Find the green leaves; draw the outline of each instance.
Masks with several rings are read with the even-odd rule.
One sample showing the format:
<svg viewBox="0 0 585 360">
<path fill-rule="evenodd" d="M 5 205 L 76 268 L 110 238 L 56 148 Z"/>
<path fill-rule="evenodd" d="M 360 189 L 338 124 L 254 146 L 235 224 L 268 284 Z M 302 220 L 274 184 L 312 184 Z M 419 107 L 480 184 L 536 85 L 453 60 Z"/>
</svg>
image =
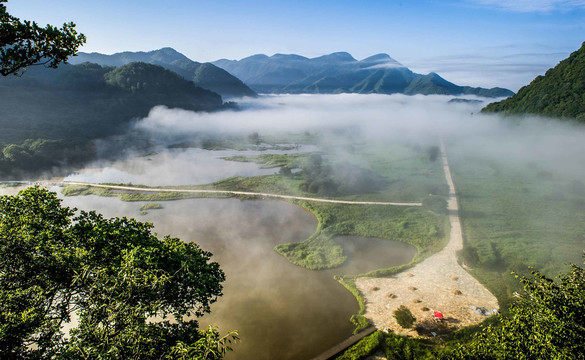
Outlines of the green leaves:
<svg viewBox="0 0 585 360">
<path fill-rule="evenodd" d="M 394 311 L 393 314 L 397 322 L 401 327 L 406 328 L 411 328 L 412 326 L 416 320 L 415 318 L 411 312 L 406 306 L 402 305 Z"/>
<path fill-rule="evenodd" d="M 205 331 L 200 331 L 201 338 L 192 344 L 188 345 L 184 343 L 180 343 L 175 346 L 168 358 L 178 360 L 216 360 L 223 359 L 226 353 L 233 350 L 231 346 L 233 344 L 240 340 L 239 335 L 237 331 L 230 331 L 225 335 L 220 337 L 217 329 L 210 325 Z"/>
<path fill-rule="evenodd" d="M 0 74 L 4 76 L 12 74 L 20 76 L 26 67 L 32 65 L 45 65 L 56 69 L 60 63 L 65 62 L 67 58 L 75 54 L 80 46 L 87 40 L 83 34 L 78 34 L 72 22 L 63 24 L 62 29 L 49 25 L 43 28 L 30 21 L 21 21 L 7 12 L 6 6 L 1 4 L 8 0 L 0 0 Z"/>
<path fill-rule="evenodd" d="M 520 300 L 510 305 L 510 317 L 502 317 L 500 326 L 490 326 L 483 330 L 465 350 L 461 358 L 481 359 L 585 359 L 585 353 L 585 315 L 583 311 L 585 304 L 585 270 L 572 264 L 570 272 L 562 276 L 556 281 L 545 277 L 537 271 L 532 271 L 532 277 L 519 277 L 526 292 Z"/>
<path fill-rule="evenodd" d="M 178 239 L 169 237 L 159 240 L 152 232 L 153 225 L 126 218 L 107 219 L 94 212 L 82 212 L 74 217 L 75 209 L 64 208 L 54 193 L 36 187 L 24 190 L 14 197 L 0 197 L 0 352 L 17 358 L 38 357 L 110 359 L 160 359 L 167 355 L 179 342 L 194 343 L 204 334 L 197 333 L 197 320 L 182 320 L 188 316 L 200 316 L 209 311 L 211 303 L 221 296 L 221 283 L 225 277 L 218 264 L 210 261 L 211 254 L 201 250 L 195 243 L 184 243 Z M 68 340 L 64 340 L 62 325 L 69 322 L 75 317 L 79 325 L 70 331 Z"/>
<path fill-rule="evenodd" d="M 585 120 L 585 68 L 585 42 L 583 46 L 553 68 L 548 70 L 544 76 L 538 76 L 528 85 L 521 88 L 516 95 L 502 101 L 489 104 L 481 112 L 502 112 L 509 114 L 529 113 L 564 118 L 574 118 L 580 121 Z"/>
</svg>

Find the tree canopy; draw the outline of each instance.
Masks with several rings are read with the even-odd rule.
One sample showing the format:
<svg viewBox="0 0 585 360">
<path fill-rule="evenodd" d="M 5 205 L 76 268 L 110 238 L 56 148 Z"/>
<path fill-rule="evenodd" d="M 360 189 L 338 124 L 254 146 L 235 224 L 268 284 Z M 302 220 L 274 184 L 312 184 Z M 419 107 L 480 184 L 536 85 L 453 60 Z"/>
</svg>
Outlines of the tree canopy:
<svg viewBox="0 0 585 360">
<path fill-rule="evenodd" d="M 4 357 L 14 359 L 48 358 L 63 359 L 163 359 L 182 349 L 199 349 L 201 343 L 219 347 L 211 353 L 221 352 L 226 340 L 211 329 L 205 332 L 199 331 L 195 318 L 210 311 L 210 306 L 222 293 L 222 282 L 225 278 L 218 264 L 210 261 L 211 254 L 202 250 L 194 243 L 187 243 L 168 236 L 161 240 L 152 233 L 153 225 L 126 218 L 106 218 L 95 212 L 86 212 L 62 206 L 56 194 L 34 186 L 22 191 L 16 196 L 0 196 L 0 352 Z M 196 353 L 182 358 L 198 358 Z M 68 333 L 64 329 L 65 324 L 71 328 Z"/>
<path fill-rule="evenodd" d="M 536 114 L 554 117 L 574 118 L 580 121 L 585 121 L 585 42 L 581 48 L 571 54 L 568 58 L 563 60 L 553 68 L 549 69 L 544 76 L 538 76 L 528 85 L 521 88 L 516 95 L 504 100 L 487 105 L 481 112 L 500 112 L 506 114 Z"/>
<path fill-rule="evenodd" d="M 573 264 L 569 272 L 560 277 L 557 282 L 547 278 L 537 271 L 532 271 L 532 277 L 520 277 L 526 293 L 510 306 L 510 316 L 501 317 L 501 324 L 489 326 L 479 333 L 475 340 L 465 350 L 461 358 L 470 359 L 527 359 L 544 360 L 585 359 L 585 292 L 585 269 Z"/>
<path fill-rule="evenodd" d="M 9 14 L 4 3 L 8 0 L 0 0 L 0 74 L 6 76 L 11 74 L 20 76 L 27 66 L 36 65 L 45 65 L 56 69 L 60 63 L 65 62 L 68 58 L 76 53 L 78 49 L 86 40 L 85 36 L 76 32 L 74 22 L 66 23 L 60 28 L 49 25 L 42 27 L 35 22 L 20 19 Z"/>
</svg>

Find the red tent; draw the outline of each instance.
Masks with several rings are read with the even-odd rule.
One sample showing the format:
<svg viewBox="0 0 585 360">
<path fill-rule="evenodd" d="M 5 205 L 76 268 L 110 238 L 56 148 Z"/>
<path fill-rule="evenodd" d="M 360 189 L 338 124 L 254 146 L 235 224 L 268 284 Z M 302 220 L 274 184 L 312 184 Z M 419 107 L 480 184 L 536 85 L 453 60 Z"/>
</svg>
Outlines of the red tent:
<svg viewBox="0 0 585 360">
<path fill-rule="evenodd" d="M 433 314 L 434 318 L 439 319 L 444 319 L 443 314 L 440 312 L 434 312 Z"/>
</svg>

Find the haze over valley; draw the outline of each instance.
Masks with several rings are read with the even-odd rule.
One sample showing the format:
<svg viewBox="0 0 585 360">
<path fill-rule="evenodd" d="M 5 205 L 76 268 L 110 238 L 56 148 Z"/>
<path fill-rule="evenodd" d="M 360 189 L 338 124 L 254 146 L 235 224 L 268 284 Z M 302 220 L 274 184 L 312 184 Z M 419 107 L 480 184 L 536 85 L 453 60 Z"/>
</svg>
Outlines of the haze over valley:
<svg viewBox="0 0 585 360">
<path fill-rule="evenodd" d="M 148 2 L 88 6 L 59 0 L 50 8 L 35 0 L 1 2 L 0 158 L 0 358 L 29 359 L 352 359 L 583 359 L 585 276 L 585 44 L 580 23 L 585 7 L 577 1 L 539 1 L 506 5 L 496 1 L 460 0 L 441 5 L 424 1 L 397 4 L 316 4 L 176 2 L 163 9 Z M 59 23 L 68 20 L 61 28 L 43 27 L 19 18 Z"/>
</svg>

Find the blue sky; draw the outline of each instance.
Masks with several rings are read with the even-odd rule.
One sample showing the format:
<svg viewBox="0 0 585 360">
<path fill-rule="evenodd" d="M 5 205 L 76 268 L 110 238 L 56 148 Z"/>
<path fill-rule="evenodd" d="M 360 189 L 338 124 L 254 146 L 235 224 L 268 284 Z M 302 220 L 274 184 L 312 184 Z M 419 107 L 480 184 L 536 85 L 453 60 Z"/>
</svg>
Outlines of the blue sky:
<svg viewBox="0 0 585 360">
<path fill-rule="evenodd" d="M 124 51 L 146 51 L 170 46 L 199 62 L 215 60 L 221 58 L 238 59 L 254 54 L 294 53 L 312 57 L 338 51 L 346 51 L 359 59 L 378 53 L 387 53 L 414 71 L 422 73 L 433 71 L 458 84 L 484 87 L 503 86 L 515 91 L 580 47 L 585 38 L 585 0 L 485 0 L 387 1 L 311 0 L 282 1 L 252 0 L 246 1 L 212 0 L 208 1 L 170 0 L 166 2 L 150 0 L 9 0 L 7 7 L 10 13 L 23 19 L 57 25 L 73 20 L 89 40 L 81 51 L 109 53 Z"/>
</svg>

